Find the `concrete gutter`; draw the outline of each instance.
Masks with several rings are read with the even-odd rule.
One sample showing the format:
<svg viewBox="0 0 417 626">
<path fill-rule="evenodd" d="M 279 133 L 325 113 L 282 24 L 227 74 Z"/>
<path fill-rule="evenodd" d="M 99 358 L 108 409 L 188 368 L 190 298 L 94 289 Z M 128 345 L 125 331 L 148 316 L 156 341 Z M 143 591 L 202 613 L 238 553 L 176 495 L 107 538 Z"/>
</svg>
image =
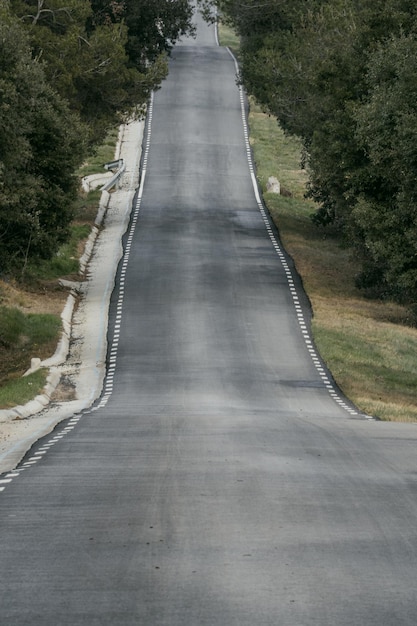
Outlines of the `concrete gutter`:
<svg viewBox="0 0 417 626">
<path fill-rule="evenodd" d="M 49 373 L 43 393 L 25 405 L 6 410 L 0 410 L 0 472 L 10 471 L 16 466 L 35 441 L 49 433 L 60 421 L 91 406 L 101 393 L 105 374 L 107 345 L 108 310 L 118 264 L 123 253 L 122 237 L 128 226 L 134 196 L 138 183 L 144 123 L 134 121 L 120 127 L 115 158 L 123 158 L 124 168 L 120 171 L 118 188 L 112 193 L 103 190 L 95 223 L 80 261 L 80 272 L 84 280 L 77 283 L 66 283 L 72 288 L 61 316 L 63 323 L 63 333 L 54 355 L 46 360 L 33 359 L 29 373 L 41 367 L 48 368 Z M 63 379 L 72 389 L 75 399 L 51 403 L 51 397 Z"/>
</svg>

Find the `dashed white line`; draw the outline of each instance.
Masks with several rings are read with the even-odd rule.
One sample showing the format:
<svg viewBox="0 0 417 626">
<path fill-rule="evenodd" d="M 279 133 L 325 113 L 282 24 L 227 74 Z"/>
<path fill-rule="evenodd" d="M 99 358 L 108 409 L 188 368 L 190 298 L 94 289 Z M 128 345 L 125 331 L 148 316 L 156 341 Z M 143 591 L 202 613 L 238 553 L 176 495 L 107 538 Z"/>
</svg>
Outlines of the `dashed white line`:
<svg viewBox="0 0 417 626">
<path fill-rule="evenodd" d="M 315 350 L 311 347 L 313 342 L 309 338 L 309 333 L 305 330 L 307 327 L 305 323 L 302 308 L 299 304 L 299 298 L 294 287 L 294 282 L 292 272 L 289 267 L 284 255 L 277 241 L 261 200 L 254 170 L 255 170 L 252 158 L 252 153 L 249 140 L 249 133 L 246 115 L 244 93 L 242 87 L 239 85 L 239 92 L 241 108 L 241 114 L 246 151 L 251 179 L 256 201 L 267 231 L 274 248 L 277 253 L 285 272 L 293 301 L 305 343 L 315 366 L 320 376 L 324 381 L 325 371 L 321 366 L 321 362 L 315 360 L 316 354 Z M 359 413 L 342 400 L 338 399 L 337 403 L 353 416 Z M 230 49 L 226 48 L 234 61 L 237 74 L 239 73 L 239 68 L 236 59 Z M 334 390 L 334 386 L 331 384 L 331 388 L 339 399 L 339 396 Z M 328 392 L 333 398 L 333 393 Z M 326 375 L 325 381 L 329 380 Z M 328 388 L 326 384 L 324 388 Z"/>
</svg>

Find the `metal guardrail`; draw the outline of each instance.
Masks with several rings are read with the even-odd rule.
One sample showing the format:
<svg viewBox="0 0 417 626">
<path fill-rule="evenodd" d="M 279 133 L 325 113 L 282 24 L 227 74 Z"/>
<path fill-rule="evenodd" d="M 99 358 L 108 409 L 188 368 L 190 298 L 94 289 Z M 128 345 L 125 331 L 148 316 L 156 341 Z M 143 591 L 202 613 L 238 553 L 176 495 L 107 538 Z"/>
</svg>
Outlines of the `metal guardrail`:
<svg viewBox="0 0 417 626">
<path fill-rule="evenodd" d="M 111 171 L 116 170 L 113 176 L 109 180 L 101 189 L 105 191 L 109 191 L 119 180 L 121 176 L 124 172 L 126 168 L 126 166 L 123 159 L 117 159 L 119 160 L 112 161 L 104 164 L 103 167 L 107 170 Z"/>
</svg>

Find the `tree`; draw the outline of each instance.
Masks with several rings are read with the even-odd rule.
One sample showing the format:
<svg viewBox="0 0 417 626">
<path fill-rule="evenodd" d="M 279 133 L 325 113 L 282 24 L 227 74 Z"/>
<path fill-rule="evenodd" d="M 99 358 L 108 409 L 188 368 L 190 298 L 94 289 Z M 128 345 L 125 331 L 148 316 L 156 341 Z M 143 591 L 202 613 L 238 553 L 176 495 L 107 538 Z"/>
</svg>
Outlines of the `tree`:
<svg viewBox="0 0 417 626">
<path fill-rule="evenodd" d="M 168 71 L 166 56 L 178 37 L 192 31 L 193 8 L 189 0 L 127 0 L 123 2 L 114 0 L 10 0 L 12 9 L 21 20 L 29 35 L 34 57 L 43 62 L 46 77 L 60 95 L 68 101 L 71 109 L 77 112 L 90 129 L 90 141 L 94 144 L 101 140 L 109 126 L 119 123 L 146 103 L 152 90 L 157 88 Z"/>
<path fill-rule="evenodd" d="M 358 285 L 372 287 L 374 294 L 389 296 L 410 303 L 417 302 L 416 257 L 416 202 L 414 186 L 416 168 L 414 140 L 416 131 L 415 108 L 417 85 L 414 73 L 416 53 L 414 38 L 417 28 L 417 8 L 410 0 L 343 0 L 306 2 L 299 0 L 289 3 L 285 0 L 247 0 L 239 13 L 240 3 L 235 0 L 223 0 L 222 5 L 241 35 L 243 48 L 241 76 L 245 85 L 265 107 L 275 114 L 285 130 L 302 138 L 310 174 L 308 194 L 320 204 L 314 218 L 319 225 L 335 224 L 348 244 L 353 246 L 364 262 Z"/>
<path fill-rule="evenodd" d="M 357 105 L 354 113 L 357 141 L 363 148 L 367 158 L 367 166 L 354 181 L 357 200 L 352 212 L 353 223 L 356 228 L 356 240 L 359 251 L 364 259 L 364 270 L 359 278 L 360 284 L 401 301 L 417 304 L 417 191 L 416 182 L 417 160 L 417 73 L 415 62 L 417 55 L 417 41 L 414 34 L 391 37 L 384 45 L 380 44 L 369 56 L 367 75 L 368 92 L 365 99 Z"/>
<path fill-rule="evenodd" d="M 152 89 L 157 88 L 167 72 L 167 55 L 179 36 L 193 31 L 191 20 L 194 8 L 189 0 L 25 0 L 0 0 L 0 252 L 3 270 L 24 267 L 28 258 L 51 257 L 66 238 L 72 214 L 71 208 L 78 182 L 74 173 L 82 161 L 88 141 L 89 150 L 104 136 L 109 126 L 119 123 L 143 108 Z"/>
<path fill-rule="evenodd" d="M 169 53 L 173 46 L 180 37 L 194 32 L 192 21 L 194 9 L 189 0 L 137 0 L 126 0 L 125 19 L 128 30 L 128 40 L 126 48 L 130 63 L 144 72 L 144 68 L 161 56 Z"/>
<path fill-rule="evenodd" d="M 67 104 L 54 91 L 46 81 L 41 65 L 32 57 L 30 48 L 22 28 L 3 5 L 0 9 L 0 241 L 0 257 L 2 261 L 2 271 L 24 266 L 29 257 L 49 257 L 55 252 L 59 244 L 65 239 L 71 216 L 71 204 L 77 189 L 77 180 L 73 173 L 83 158 L 85 146 L 83 139 L 85 132 L 77 117 L 69 111 Z"/>
</svg>

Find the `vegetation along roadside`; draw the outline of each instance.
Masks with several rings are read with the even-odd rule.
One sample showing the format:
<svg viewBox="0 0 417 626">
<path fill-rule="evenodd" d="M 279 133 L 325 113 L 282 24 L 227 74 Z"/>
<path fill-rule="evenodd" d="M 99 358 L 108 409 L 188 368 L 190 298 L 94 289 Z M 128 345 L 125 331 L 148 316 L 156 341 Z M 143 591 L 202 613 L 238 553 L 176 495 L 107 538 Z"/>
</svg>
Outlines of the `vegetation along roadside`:
<svg viewBox="0 0 417 626">
<path fill-rule="evenodd" d="M 43 391 L 48 371 L 42 369 L 28 376 L 21 376 L 30 366 L 31 357 L 46 359 L 54 353 L 62 330 L 61 313 L 68 295 L 68 289 L 62 286 L 61 280 L 77 281 L 82 279 L 79 274 L 79 259 L 83 252 L 84 245 L 96 218 L 101 191 L 97 189 L 86 192 L 80 187 L 74 207 L 74 213 L 70 228 L 70 239 L 62 245 L 51 259 L 35 260 L 28 261 L 25 271 L 24 279 L 0 279 L 0 409 L 9 408 L 20 404 L 24 404 Z M 113 160 L 118 133 L 116 129 L 109 132 L 105 139 L 77 172 L 79 179 L 92 174 L 103 174 L 103 163 Z"/>
<path fill-rule="evenodd" d="M 157 88 L 167 73 L 169 52 L 181 35 L 194 33 L 193 18 L 195 3 L 190 0 L 129 0 L 109 2 L 105 0 L 68 0 L 64 7 L 61 0 L 30 2 L 23 0 L 0 0 L 0 365 L 0 407 L 21 404 L 42 389 L 45 372 L 17 381 L 30 364 L 30 356 L 46 358 L 54 351 L 60 331 L 60 317 L 68 292 L 60 283 L 59 278 L 78 278 L 78 259 L 96 213 L 100 191 L 79 197 L 80 176 L 91 174 L 91 170 L 79 171 L 80 166 L 93 152 L 100 158 L 99 171 L 106 160 L 97 149 L 103 142 L 109 129 L 116 128 L 127 119 L 141 115 L 152 90 Z"/>
<path fill-rule="evenodd" d="M 284 133 L 273 116 L 266 113 L 251 98 L 249 120 L 251 140 L 257 171 L 258 180 L 264 195 L 264 200 L 278 228 L 285 248 L 293 258 L 313 307 L 312 332 L 320 353 L 341 389 L 362 411 L 385 420 L 417 422 L 416 390 L 417 386 L 417 329 L 409 325 L 409 309 L 393 302 L 367 298 L 355 285 L 355 278 L 359 270 L 359 262 L 332 229 L 323 229 L 314 224 L 311 217 L 318 205 L 305 198 L 308 174 L 301 166 L 302 143 L 296 138 Z M 220 41 L 237 50 L 240 43 L 227 26 L 220 25 Z M 277 177 L 287 195 L 278 195 L 266 192 L 266 182 L 271 175 Z"/>
</svg>

